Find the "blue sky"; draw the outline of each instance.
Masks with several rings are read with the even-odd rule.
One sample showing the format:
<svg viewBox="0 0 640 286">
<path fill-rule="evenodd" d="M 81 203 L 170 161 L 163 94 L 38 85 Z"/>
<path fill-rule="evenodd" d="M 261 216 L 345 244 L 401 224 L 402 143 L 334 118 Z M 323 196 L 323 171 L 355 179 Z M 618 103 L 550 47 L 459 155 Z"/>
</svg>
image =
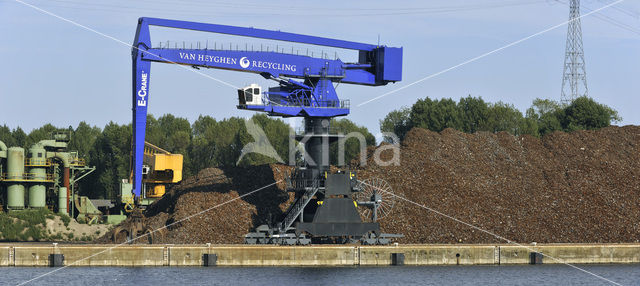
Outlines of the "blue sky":
<svg viewBox="0 0 640 286">
<path fill-rule="evenodd" d="M 568 20 L 568 5 L 553 0 L 403 1 L 268 1 L 141 0 L 137 1 L 21 0 L 131 44 L 138 17 L 146 16 L 271 29 L 375 44 L 380 36 L 380 44 L 404 47 L 403 81 L 383 87 L 369 87 L 342 84 L 337 90 L 341 99 L 350 99 L 353 108 L 349 119 L 367 127 L 374 133 L 379 131 L 379 120 L 392 110 L 413 104 L 419 98 L 460 98 L 468 95 L 479 96 L 490 102 L 501 101 L 511 103 L 524 112 L 536 97 L 559 100 L 565 45 L 566 25 L 539 36 L 360 107 L 355 105 Z M 12 0 L 0 0 L 0 123 L 13 128 L 20 126 L 27 132 L 48 122 L 60 127 L 75 126 L 83 120 L 100 127 L 111 121 L 123 124 L 131 121 L 131 67 L 130 48 L 123 44 L 75 26 Z M 640 115 L 636 110 L 639 105 L 640 33 L 640 0 L 627 0 L 598 14 L 581 18 L 590 97 L 617 109 L 624 120 L 618 125 L 639 124 Z M 193 72 L 168 64 L 152 64 L 149 111 L 156 116 L 169 113 L 194 121 L 200 115 L 209 115 L 218 119 L 234 116 L 251 117 L 251 112 L 236 110 L 236 90 Z M 153 29 L 152 42 L 206 42 L 260 43 L 237 38 L 222 37 L 201 33 Z M 274 85 L 253 74 L 216 70 L 200 70 L 206 74 L 236 86 L 257 83 L 265 87 Z M 583 1 L 583 14 L 612 2 L 608 0 Z M 354 56 L 338 51 L 341 58 Z"/>
</svg>

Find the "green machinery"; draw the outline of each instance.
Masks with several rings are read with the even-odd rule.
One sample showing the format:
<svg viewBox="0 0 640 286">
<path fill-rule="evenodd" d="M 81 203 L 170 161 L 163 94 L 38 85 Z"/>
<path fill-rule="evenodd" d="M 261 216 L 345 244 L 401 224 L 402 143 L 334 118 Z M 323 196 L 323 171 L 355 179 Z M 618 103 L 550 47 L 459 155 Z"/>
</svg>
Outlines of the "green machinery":
<svg viewBox="0 0 640 286">
<path fill-rule="evenodd" d="M 80 197 L 75 195 L 75 184 L 95 170 L 95 167 L 86 166 L 84 160 L 80 159 L 77 152 L 68 150 L 69 133 L 63 132 L 55 132 L 50 140 L 43 140 L 33 145 L 26 151 L 21 147 L 8 147 L 0 141 L 0 189 L 6 189 L 2 197 L 2 210 L 21 210 L 27 208 L 47 208 L 55 210 L 59 213 L 73 216 L 78 209 Z"/>
<path fill-rule="evenodd" d="M 145 163 L 144 186 L 148 188 L 139 201 L 135 201 L 131 191 L 133 186 L 125 179 L 120 183 L 120 195 L 113 200 L 93 199 L 78 195 L 75 189 L 77 183 L 96 169 L 86 165 L 84 160 L 79 157 L 77 152 L 68 150 L 70 132 L 54 132 L 49 140 L 42 140 L 26 150 L 21 147 L 8 147 L 0 140 L 0 207 L 0 211 L 13 211 L 38 208 L 48 208 L 59 213 L 68 215 L 83 223 L 100 223 L 117 224 L 126 219 L 136 206 L 143 208 L 163 196 L 167 187 L 181 181 L 183 156 L 179 154 L 173 154 L 149 143 L 145 143 Z"/>
</svg>

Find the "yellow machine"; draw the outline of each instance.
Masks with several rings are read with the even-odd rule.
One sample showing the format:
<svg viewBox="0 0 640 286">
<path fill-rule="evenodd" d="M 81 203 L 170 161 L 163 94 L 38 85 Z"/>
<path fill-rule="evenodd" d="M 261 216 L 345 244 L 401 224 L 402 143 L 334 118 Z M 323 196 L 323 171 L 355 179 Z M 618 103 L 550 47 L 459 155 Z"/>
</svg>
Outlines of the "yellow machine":
<svg viewBox="0 0 640 286">
<path fill-rule="evenodd" d="M 146 234 L 150 244 L 159 235 L 164 235 L 163 231 L 157 232 L 148 224 L 144 215 L 143 210 L 164 195 L 168 185 L 179 183 L 182 179 L 183 159 L 183 155 L 179 154 L 173 154 L 163 149 L 145 141 L 143 164 L 142 194 L 136 203 L 132 191 L 132 185 L 129 180 L 123 179 L 120 185 L 120 195 L 119 197 L 122 208 L 128 215 L 130 219 L 130 224 L 116 227 L 113 231 L 112 238 L 113 242 L 118 243 L 124 242 L 131 238 Z"/>
<path fill-rule="evenodd" d="M 134 201 L 134 197 L 132 193 L 132 188 L 131 179 L 123 179 L 120 185 L 120 189 L 119 200 L 123 210 L 128 213 L 132 212 L 137 206 L 144 208 L 163 196 L 165 194 L 168 185 L 179 183 L 182 179 L 183 155 L 179 154 L 173 154 L 163 149 L 148 142 L 145 142 L 143 165 L 143 178 L 142 183 L 143 187 L 143 191 L 137 202 Z"/>
<path fill-rule="evenodd" d="M 143 169 L 143 183 L 146 185 L 144 198 L 155 199 L 162 197 L 165 194 L 167 185 L 179 183 L 182 179 L 183 155 L 179 154 L 173 154 L 148 142 L 145 142 L 144 155 L 143 163 L 146 168 Z"/>
</svg>

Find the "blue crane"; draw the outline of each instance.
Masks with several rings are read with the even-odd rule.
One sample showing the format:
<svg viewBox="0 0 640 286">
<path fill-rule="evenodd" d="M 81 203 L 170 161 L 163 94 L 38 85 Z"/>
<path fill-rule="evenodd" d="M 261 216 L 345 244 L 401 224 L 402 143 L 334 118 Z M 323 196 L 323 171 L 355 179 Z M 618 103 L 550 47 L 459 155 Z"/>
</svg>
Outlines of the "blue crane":
<svg viewBox="0 0 640 286">
<path fill-rule="evenodd" d="M 150 69 L 153 62 L 187 65 L 196 68 L 210 68 L 252 73 L 277 82 L 278 86 L 269 88 L 267 92 L 263 92 L 256 86 L 238 90 L 239 102 L 238 109 L 262 112 L 272 116 L 305 118 L 305 129 L 308 133 L 305 145 L 311 154 L 308 161 L 316 162 L 301 176 L 307 179 L 317 178 L 328 169 L 329 163 L 321 146 L 323 137 L 328 137 L 328 118 L 349 115 L 349 101 L 339 99 L 333 83 L 379 86 L 402 80 L 402 48 L 391 47 L 269 30 L 145 17 L 139 19 L 132 50 L 133 70 L 133 146 L 132 179 L 134 196 L 139 197 L 143 191 L 142 181 L 143 155 L 146 121 L 150 91 Z M 276 51 L 193 48 L 152 48 L 149 26 L 156 26 L 288 42 L 330 47 L 358 51 L 358 62 L 348 63 L 338 59 L 326 59 L 323 55 L 316 57 Z M 290 226 L 297 217 L 301 215 L 308 200 L 296 204 L 280 227 L 283 231 Z M 313 194 L 307 193 L 307 197 L 313 196 L 320 185 L 316 184 Z"/>
<path fill-rule="evenodd" d="M 279 80 L 279 87 L 269 89 L 266 100 L 263 104 L 255 105 L 250 104 L 238 105 L 239 109 L 265 112 L 273 116 L 292 117 L 318 117 L 322 118 L 348 115 L 349 111 L 348 103 L 339 99 L 332 83 L 336 82 L 361 85 L 378 86 L 401 80 L 402 56 L 402 48 L 389 47 L 269 30 L 144 17 L 139 19 L 132 50 L 133 70 L 133 131 L 134 135 L 133 164 L 133 191 L 136 196 L 140 196 L 146 121 L 150 92 L 150 70 L 152 62 L 168 63 L 255 73 L 267 78 Z M 338 59 L 326 59 L 303 55 L 285 54 L 278 52 L 199 49 L 152 48 L 149 26 L 158 26 L 240 36 L 357 50 L 359 54 L 358 63 L 345 63 Z"/>
</svg>

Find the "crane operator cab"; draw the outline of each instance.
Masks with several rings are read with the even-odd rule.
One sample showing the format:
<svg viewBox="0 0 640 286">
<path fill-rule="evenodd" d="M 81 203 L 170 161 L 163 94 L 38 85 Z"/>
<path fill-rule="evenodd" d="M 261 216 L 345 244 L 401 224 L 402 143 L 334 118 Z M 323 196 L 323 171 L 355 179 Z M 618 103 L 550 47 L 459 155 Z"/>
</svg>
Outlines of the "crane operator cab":
<svg viewBox="0 0 640 286">
<path fill-rule="evenodd" d="M 238 90 L 238 97 L 240 106 L 253 105 L 263 105 L 261 87 L 256 84 L 252 84 L 248 86 Z"/>
</svg>

